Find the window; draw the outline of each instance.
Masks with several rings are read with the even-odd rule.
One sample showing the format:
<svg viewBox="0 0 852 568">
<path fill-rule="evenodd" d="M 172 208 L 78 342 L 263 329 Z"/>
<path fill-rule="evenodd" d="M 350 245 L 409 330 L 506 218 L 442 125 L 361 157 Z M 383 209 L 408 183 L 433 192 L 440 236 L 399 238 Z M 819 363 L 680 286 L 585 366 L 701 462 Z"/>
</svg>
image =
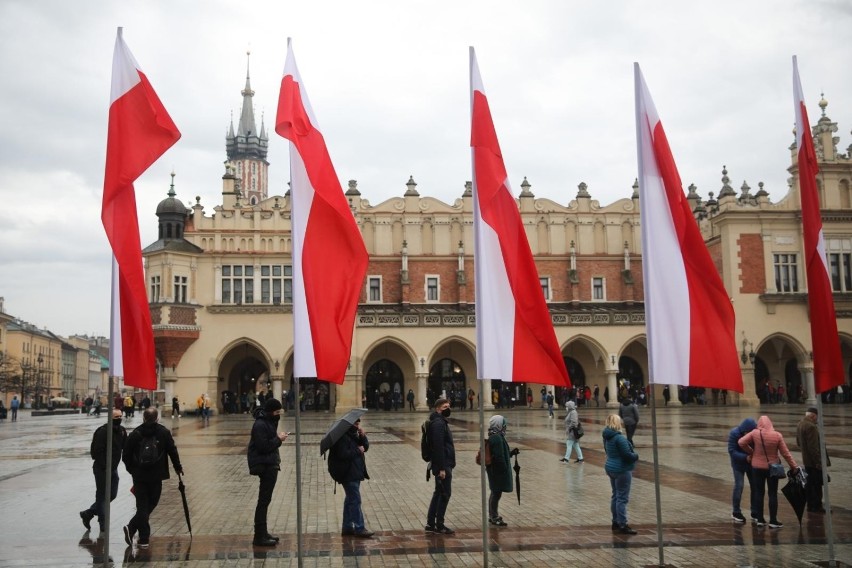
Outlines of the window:
<svg viewBox="0 0 852 568">
<path fill-rule="evenodd" d="M 369 303 L 382 303 L 382 280 L 381 276 L 368 276 L 367 283 L 367 298 Z"/>
<path fill-rule="evenodd" d="M 222 303 L 226 304 L 231 303 L 238 304 L 254 302 L 254 284 L 253 280 L 254 274 L 254 267 L 250 265 L 226 265 L 222 267 Z"/>
<path fill-rule="evenodd" d="M 603 301 L 606 299 L 605 294 L 605 279 L 602 277 L 592 277 L 592 300 L 599 301 Z"/>
<path fill-rule="evenodd" d="M 439 302 L 439 276 L 432 276 L 426 276 L 426 302 Z"/>
<path fill-rule="evenodd" d="M 549 277 L 539 277 L 540 283 L 546 302 L 551 300 L 550 279 Z"/>
<path fill-rule="evenodd" d="M 161 280 L 159 275 L 157 276 L 152 276 L 151 278 L 150 299 L 151 303 L 160 303 L 161 287 Z"/>
<path fill-rule="evenodd" d="M 852 239 L 846 239 L 830 238 L 826 240 L 827 258 L 831 281 L 832 290 L 836 292 L 852 292 Z"/>
<path fill-rule="evenodd" d="M 787 293 L 799 291 L 797 271 L 797 254 L 781 253 L 773 255 L 774 261 L 775 287 L 777 292 Z"/>
<path fill-rule="evenodd" d="M 288 265 L 264 265 L 260 267 L 261 271 L 261 303 L 267 304 L 271 302 L 276 305 L 282 303 L 292 303 L 292 266 Z"/>
<path fill-rule="evenodd" d="M 188 278 L 185 276 L 174 276 L 174 303 L 187 303 L 187 284 Z"/>
</svg>

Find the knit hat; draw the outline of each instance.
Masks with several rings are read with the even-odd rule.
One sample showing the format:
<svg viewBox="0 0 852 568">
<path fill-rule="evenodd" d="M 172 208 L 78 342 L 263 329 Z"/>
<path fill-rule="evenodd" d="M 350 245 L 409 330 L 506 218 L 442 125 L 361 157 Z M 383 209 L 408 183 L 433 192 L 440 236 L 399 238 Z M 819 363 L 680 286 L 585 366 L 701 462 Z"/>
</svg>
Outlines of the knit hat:
<svg viewBox="0 0 852 568">
<path fill-rule="evenodd" d="M 282 403 L 278 400 L 274 398 L 270 398 L 265 401 L 264 406 L 264 410 L 267 415 L 271 415 L 274 412 L 283 408 Z"/>
<path fill-rule="evenodd" d="M 806 412 L 816 414 L 818 414 L 818 409 L 815 407 L 809 407 Z"/>
</svg>

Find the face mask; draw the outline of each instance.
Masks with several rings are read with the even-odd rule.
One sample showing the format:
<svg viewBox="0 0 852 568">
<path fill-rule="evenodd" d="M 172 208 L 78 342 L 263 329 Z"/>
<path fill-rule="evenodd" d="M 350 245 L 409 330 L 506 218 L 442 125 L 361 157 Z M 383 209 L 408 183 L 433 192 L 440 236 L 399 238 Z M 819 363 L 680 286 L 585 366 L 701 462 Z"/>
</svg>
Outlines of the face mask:
<svg viewBox="0 0 852 568">
<path fill-rule="evenodd" d="M 441 411 L 442 416 L 446 418 L 450 417 L 451 413 L 451 409 L 449 408 L 447 408 Z"/>
<path fill-rule="evenodd" d="M 121 424 L 122 420 L 120 419 L 113 419 L 113 424 L 114 426 L 118 426 Z"/>
</svg>

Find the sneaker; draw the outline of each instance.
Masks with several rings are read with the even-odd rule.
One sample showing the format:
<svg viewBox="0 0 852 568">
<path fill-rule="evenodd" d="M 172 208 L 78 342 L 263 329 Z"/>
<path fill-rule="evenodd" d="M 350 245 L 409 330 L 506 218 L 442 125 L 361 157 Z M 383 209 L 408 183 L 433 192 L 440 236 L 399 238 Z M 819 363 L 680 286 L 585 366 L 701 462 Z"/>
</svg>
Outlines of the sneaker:
<svg viewBox="0 0 852 568">
<path fill-rule="evenodd" d="M 149 543 L 148 541 L 144 541 L 144 542 L 140 540 L 137 545 L 139 549 L 145 549 L 149 548 Z"/>
<path fill-rule="evenodd" d="M 507 524 L 501 517 L 497 517 L 495 518 L 491 518 L 489 519 L 489 523 L 493 525 L 503 527 L 507 526 Z"/>
<path fill-rule="evenodd" d="M 738 523 L 745 523 L 746 521 L 745 517 L 740 513 L 732 513 L 731 517 L 733 521 L 734 521 Z"/>
<path fill-rule="evenodd" d="M 759 528 L 765 526 L 766 524 L 765 520 L 763 519 L 756 518 L 752 517 L 752 524 L 757 527 Z"/>
<path fill-rule="evenodd" d="M 619 532 L 622 534 L 634 535 L 638 532 L 634 529 L 625 524 L 626 525 L 621 525 L 619 528 Z"/>
<path fill-rule="evenodd" d="M 776 529 L 778 529 L 783 528 L 783 523 L 780 522 L 776 520 L 770 520 L 769 525 L 768 523 L 769 528 Z"/>
<path fill-rule="evenodd" d="M 79 513 L 82 520 L 82 522 L 87 531 L 91 529 L 90 522 L 95 514 L 88 510 L 86 510 Z"/>
<path fill-rule="evenodd" d="M 128 546 L 132 546 L 134 534 L 131 531 L 129 525 L 124 525 L 123 530 L 125 541 Z"/>
<path fill-rule="evenodd" d="M 437 528 L 433 525 L 426 525 L 424 530 L 426 531 L 424 532 L 429 532 L 434 533 L 438 532 Z"/>
<path fill-rule="evenodd" d="M 560 462 L 567 463 L 569 462 L 569 460 L 565 458 L 561 458 L 560 461 Z M 82 513 L 81 514 L 82 516 Z"/>
<path fill-rule="evenodd" d="M 355 531 L 353 536 L 360 538 L 372 538 L 375 532 L 364 529 L 361 530 L 357 531 Z"/>
<path fill-rule="evenodd" d="M 618 523 L 614 522 L 612 522 L 612 531 L 615 532 L 619 531 L 620 527 L 620 526 Z"/>
<path fill-rule="evenodd" d="M 455 534 L 455 531 L 449 527 L 448 528 L 445 524 L 444 526 L 436 527 L 436 528 L 435 532 L 439 534 L 450 535 Z"/>
<path fill-rule="evenodd" d="M 578 459 L 574 461 L 576 462 L 574 463 L 580 463 L 584 462 L 584 459 Z"/>
</svg>

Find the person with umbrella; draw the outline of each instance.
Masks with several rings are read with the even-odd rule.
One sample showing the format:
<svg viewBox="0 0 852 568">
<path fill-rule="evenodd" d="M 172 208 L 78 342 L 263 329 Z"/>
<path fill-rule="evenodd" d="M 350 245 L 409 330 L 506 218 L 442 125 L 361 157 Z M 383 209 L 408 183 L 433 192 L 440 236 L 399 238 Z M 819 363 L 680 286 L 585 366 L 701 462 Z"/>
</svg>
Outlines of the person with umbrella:
<svg viewBox="0 0 852 568">
<path fill-rule="evenodd" d="M 269 534 L 267 527 L 267 514 L 273 491 L 277 479 L 281 461 L 279 448 L 289 435 L 284 432 L 278 432 L 277 428 L 283 409 L 281 402 L 274 398 L 268 398 L 262 407 L 257 407 L 254 412 L 255 419 L 247 452 L 249 474 L 259 476 L 259 492 L 254 517 L 254 532 L 253 545 L 267 547 L 276 545 L 280 539 Z"/>
<path fill-rule="evenodd" d="M 360 484 L 362 480 L 369 479 L 364 455 L 369 448 L 369 440 L 360 425 L 360 418 L 356 418 L 354 422 L 340 438 L 332 445 L 329 455 L 329 470 L 334 480 L 342 485 L 345 493 L 343 511 L 342 536 L 353 536 L 361 538 L 371 538 L 375 533 L 366 529 L 361 505 Z"/>
<path fill-rule="evenodd" d="M 500 515 L 498 511 L 500 499 L 505 492 L 511 493 L 513 489 L 512 470 L 510 466 L 510 457 L 518 454 L 520 450 L 516 448 L 510 451 L 505 435 L 508 423 L 502 415 L 494 415 L 489 422 L 487 443 L 490 449 L 490 464 L 486 458 L 486 470 L 490 492 L 488 503 L 489 513 L 489 523 L 496 526 L 504 527 L 508 525 Z"/>
<path fill-rule="evenodd" d="M 797 427 L 797 444 L 801 450 L 803 463 L 807 475 L 806 479 L 805 490 L 807 498 L 807 512 L 820 514 L 825 512 L 822 502 L 823 486 L 822 464 L 820 448 L 820 433 L 817 425 L 818 411 L 817 407 L 809 407 Z"/>
</svg>

